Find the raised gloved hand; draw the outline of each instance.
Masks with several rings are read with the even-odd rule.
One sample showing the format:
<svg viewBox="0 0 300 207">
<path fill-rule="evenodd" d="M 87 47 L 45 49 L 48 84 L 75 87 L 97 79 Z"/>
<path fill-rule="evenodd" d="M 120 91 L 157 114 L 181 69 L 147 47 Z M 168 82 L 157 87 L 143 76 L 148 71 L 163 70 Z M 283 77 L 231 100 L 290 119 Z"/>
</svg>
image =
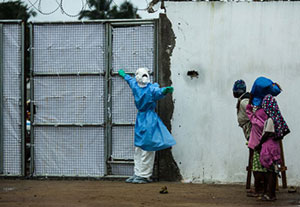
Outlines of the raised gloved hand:
<svg viewBox="0 0 300 207">
<path fill-rule="evenodd" d="M 165 87 L 162 92 L 165 96 L 167 93 L 172 93 L 174 90 L 174 88 L 170 86 L 166 87 Z"/>
<path fill-rule="evenodd" d="M 120 76 L 124 78 L 126 75 L 125 71 L 122 69 L 121 68 L 118 72 Z"/>
</svg>

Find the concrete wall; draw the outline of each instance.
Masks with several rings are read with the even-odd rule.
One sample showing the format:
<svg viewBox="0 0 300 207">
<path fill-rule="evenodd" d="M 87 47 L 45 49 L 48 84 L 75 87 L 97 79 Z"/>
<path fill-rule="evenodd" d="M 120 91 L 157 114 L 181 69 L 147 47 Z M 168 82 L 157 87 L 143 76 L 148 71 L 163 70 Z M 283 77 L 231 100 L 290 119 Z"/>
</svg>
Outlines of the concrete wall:
<svg viewBox="0 0 300 207">
<path fill-rule="evenodd" d="M 291 132 L 284 140 L 284 147 L 287 170 L 288 185 L 300 185 L 300 163 L 299 159 L 300 145 L 300 129 L 299 125 L 300 115 L 299 107 L 300 97 L 299 89 L 300 79 L 300 2 L 180 2 L 166 2 L 167 16 L 172 24 L 172 28 L 177 38 L 171 59 L 171 80 L 175 89 L 173 96 L 174 102 L 174 111 L 172 121 L 172 132 L 178 144 L 173 148 L 173 154 L 185 182 L 213 182 L 230 183 L 246 181 L 246 167 L 248 160 L 248 152 L 241 128 L 237 125 L 235 104 L 237 100 L 232 97 L 232 86 L 235 80 L 244 78 L 250 90 L 254 80 L 260 76 L 266 76 L 279 83 L 284 90 L 277 98 L 282 113 L 290 127 Z M 193 78 L 187 75 L 187 71 L 197 71 L 199 76 Z"/>
</svg>

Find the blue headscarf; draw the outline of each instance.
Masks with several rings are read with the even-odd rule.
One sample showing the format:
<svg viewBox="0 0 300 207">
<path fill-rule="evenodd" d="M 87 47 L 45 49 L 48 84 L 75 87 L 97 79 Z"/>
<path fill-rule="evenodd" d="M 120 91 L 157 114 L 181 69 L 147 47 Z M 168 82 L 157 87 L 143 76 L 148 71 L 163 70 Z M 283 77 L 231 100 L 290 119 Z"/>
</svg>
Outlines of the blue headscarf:
<svg viewBox="0 0 300 207">
<path fill-rule="evenodd" d="M 267 78 L 263 77 L 260 77 L 256 79 L 252 87 L 251 92 L 251 93 L 253 97 L 252 104 L 256 106 L 261 106 L 262 101 L 265 96 L 269 94 L 270 94 L 273 96 L 277 96 L 281 91 L 277 84 L 276 84 L 271 80 Z"/>
<path fill-rule="evenodd" d="M 246 91 L 246 85 L 244 81 L 242 80 L 239 80 L 235 81 L 235 82 L 233 86 L 233 92 L 236 93 L 245 93 Z"/>
</svg>

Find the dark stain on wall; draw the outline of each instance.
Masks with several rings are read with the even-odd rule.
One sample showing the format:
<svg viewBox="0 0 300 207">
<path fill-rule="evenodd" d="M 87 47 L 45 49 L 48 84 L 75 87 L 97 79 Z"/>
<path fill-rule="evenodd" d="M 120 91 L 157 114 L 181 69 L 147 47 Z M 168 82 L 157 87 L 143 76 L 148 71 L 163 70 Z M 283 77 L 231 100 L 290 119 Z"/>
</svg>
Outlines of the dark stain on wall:
<svg viewBox="0 0 300 207">
<path fill-rule="evenodd" d="M 161 87 L 169 86 L 173 84 L 170 78 L 171 74 L 170 63 L 170 57 L 172 53 L 175 46 L 175 35 L 172 29 L 172 25 L 170 21 L 165 14 L 160 14 L 159 19 L 159 34 L 158 43 L 159 47 L 158 60 L 158 81 Z M 157 156 L 158 172 L 158 176 L 160 180 L 171 181 L 177 181 L 182 179 L 178 166 L 173 157 L 172 153 L 172 149 L 166 149 L 164 150 L 158 151 Z M 172 98 L 172 94 L 168 94 L 165 98 L 160 100 L 158 104 L 158 113 L 160 117 L 171 133 L 171 129 L 171 121 L 173 113 L 174 107 L 173 99 Z"/>
</svg>

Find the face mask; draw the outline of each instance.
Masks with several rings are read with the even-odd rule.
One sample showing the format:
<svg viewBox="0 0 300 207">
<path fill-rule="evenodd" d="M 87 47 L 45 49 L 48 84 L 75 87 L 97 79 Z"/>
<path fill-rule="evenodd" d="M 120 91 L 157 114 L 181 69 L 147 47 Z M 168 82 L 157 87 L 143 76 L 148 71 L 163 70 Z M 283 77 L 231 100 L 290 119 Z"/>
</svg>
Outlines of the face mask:
<svg viewBox="0 0 300 207">
<path fill-rule="evenodd" d="M 144 77 L 146 76 L 142 77 L 142 83 L 145 83 L 146 84 L 150 82 L 148 77 Z"/>
</svg>

